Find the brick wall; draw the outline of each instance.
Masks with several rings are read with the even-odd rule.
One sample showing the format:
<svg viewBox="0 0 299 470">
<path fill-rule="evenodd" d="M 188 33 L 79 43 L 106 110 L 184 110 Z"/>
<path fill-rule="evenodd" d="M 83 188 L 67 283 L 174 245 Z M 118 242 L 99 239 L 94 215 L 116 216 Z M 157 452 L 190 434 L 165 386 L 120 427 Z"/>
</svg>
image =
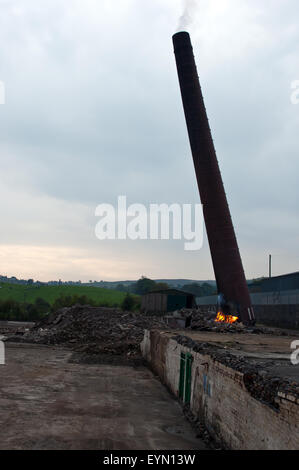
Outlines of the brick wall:
<svg viewBox="0 0 299 470">
<path fill-rule="evenodd" d="M 289 395 L 279 394 L 276 398 L 277 409 L 266 404 L 253 397 L 246 388 L 243 374 L 228 367 L 213 359 L 208 355 L 195 352 L 179 344 L 162 332 L 156 331 L 146 332 L 142 345 L 143 354 L 162 381 L 174 394 L 178 397 L 180 361 L 181 352 L 190 352 L 193 357 L 190 409 L 194 415 L 201 419 L 214 437 L 226 447 L 237 450 L 266 450 L 299 449 L 299 404 L 295 397 Z"/>
</svg>

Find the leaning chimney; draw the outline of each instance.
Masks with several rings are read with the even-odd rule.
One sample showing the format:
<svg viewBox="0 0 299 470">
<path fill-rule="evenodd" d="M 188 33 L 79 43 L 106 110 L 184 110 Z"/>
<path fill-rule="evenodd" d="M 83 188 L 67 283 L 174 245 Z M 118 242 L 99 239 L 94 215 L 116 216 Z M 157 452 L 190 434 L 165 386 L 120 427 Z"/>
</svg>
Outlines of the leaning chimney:
<svg viewBox="0 0 299 470">
<path fill-rule="evenodd" d="M 234 230 L 216 154 L 198 76 L 190 38 L 188 32 L 178 32 L 173 37 L 174 50 L 183 104 L 196 175 L 204 216 L 207 233 L 221 307 L 222 313 L 238 316 L 246 324 L 255 324 L 255 318 Z"/>
</svg>

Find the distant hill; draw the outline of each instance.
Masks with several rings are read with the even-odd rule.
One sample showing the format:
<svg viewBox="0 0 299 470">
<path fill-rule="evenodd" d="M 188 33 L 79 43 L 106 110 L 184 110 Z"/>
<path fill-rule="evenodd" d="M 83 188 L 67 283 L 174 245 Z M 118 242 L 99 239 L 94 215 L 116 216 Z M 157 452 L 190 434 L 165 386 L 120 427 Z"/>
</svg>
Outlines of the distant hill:
<svg viewBox="0 0 299 470">
<path fill-rule="evenodd" d="M 167 283 L 170 287 L 174 288 L 179 288 L 187 284 L 199 283 L 197 284 L 207 283 L 212 286 L 216 288 L 216 281 L 208 280 L 201 280 L 179 279 L 152 279 L 158 283 Z M 101 287 L 110 289 L 114 289 L 120 284 L 126 287 L 136 283 L 137 279 L 136 280 L 112 281 L 104 281 L 81 284 L 84 285 L 91 285 L 97 287 Z"/>
<path fill-rule="evenodd" d="M 40 286 L 81 286 L 98 287 L 110 289 L 115 289 L 120 283 L 124 286 L 129 286 L 137 282 L 138 279 L 134 280 L 106 281 L 101 281 L 91 280 L 88 282 L 82 282 L 81 280 L 75 281 L 62 281 L 60 280 L 47 282 L 35 281 L 32 279 L 24 280 L 26 279 L 19 279 L 13 276 L 9 277 L 0 274 L 0 283 L 7 283 L 17 285 Z M 207 283 L 213 286 L 216 286 L 216 281 L 210 280 L 201 280 L 179 279 L 152 279 L 156 282 L 163 283 L 167 283 L 171 287 L 175 287 L 179 288 L 187 284 L 198 283 Z"/>
<path fill-rule="evenodd" d="M 206 283 L 216 287 L 216 281 L 208 280 L 198 280 L 180 279 L 161 279 L 157 280 L 154 281 L 158 282 L 164 282 L 168 284 L 169 286 L 174 287 L 179 287 L 184 285 L 191 284 L 195 283 L 200 284 Z"/>
</svg>

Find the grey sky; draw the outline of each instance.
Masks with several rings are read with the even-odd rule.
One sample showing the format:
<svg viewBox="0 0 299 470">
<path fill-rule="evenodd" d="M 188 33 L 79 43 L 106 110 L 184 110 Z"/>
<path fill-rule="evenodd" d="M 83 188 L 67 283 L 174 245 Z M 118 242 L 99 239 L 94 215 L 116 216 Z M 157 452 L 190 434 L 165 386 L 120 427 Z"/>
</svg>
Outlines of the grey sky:
<svg viewBox="0 0 299 470">
<path fill-rule="evenodd" d="M 199 199 L 179 91 L 171 40 L 183 11 L 181 0 L 87 0 L 49 1 L 26 0 L 22 1 L 0 1 L 0 78 L 6 85 L 6 104 L 0 106 L 0 186 L 2 227 L 0 241 L 1 273 L 38 279 L 133 279 L 143 274 L 153 277 L 214 278 L 206 240 L 202 250 L 196 253 L 184 252 L 182 242 L 148 241 L 98 241 L 94 234 L 96 205 L 105 202 L 116 204 L 118 195 L 127 195 L 128 203 L 198 203 Z M 299 6 L 296 0 L 200 0 L 192 11 L 193 21 L 189 26 L 217 153 L 247 276 L 254 277 L 267 274 L 267 255 L 273 253 L 273 274 L 298 270 L 298 198 L 299 106 L 290 104 L 291 82 L 299 79 Z"/>
</svg>

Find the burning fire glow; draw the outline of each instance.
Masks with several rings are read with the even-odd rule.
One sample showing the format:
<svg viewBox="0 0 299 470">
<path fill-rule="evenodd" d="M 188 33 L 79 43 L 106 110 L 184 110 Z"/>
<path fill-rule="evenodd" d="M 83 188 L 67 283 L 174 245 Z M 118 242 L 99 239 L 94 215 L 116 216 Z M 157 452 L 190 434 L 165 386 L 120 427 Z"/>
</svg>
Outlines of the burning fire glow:
<svg viewBox="0 0 299 470">
<path fill-rule="evenodd" d="M 223 323 L 231 324 L 235 323 L 238 319 L 238 317 L 230 315 L 224 315 L 224 314 L 220 312 L 219 311 L 215 320 L 216 322 Z"/>
</svg>

